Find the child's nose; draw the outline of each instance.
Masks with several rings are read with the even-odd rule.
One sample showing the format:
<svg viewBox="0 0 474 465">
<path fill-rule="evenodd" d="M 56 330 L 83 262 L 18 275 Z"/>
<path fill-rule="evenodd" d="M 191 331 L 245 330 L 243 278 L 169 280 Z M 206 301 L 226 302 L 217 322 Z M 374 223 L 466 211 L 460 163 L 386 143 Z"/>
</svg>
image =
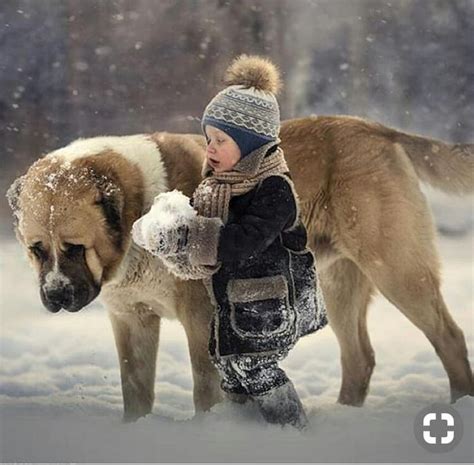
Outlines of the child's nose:
<svg viewBox="0 0 474 465">
<path fill-rule="evenodd" d="M 211 143 L 207 145 L 207 151 L 210 153 L 215 153 L 215 147 L 211 144 L 213 143 Z"/>
</svg>

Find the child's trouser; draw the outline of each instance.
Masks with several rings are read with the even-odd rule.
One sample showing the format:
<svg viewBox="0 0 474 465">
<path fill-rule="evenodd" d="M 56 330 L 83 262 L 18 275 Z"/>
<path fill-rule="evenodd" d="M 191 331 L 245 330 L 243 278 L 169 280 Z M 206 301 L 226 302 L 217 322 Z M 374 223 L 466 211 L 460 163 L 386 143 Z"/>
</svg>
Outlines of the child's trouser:
<svg viewBox="0 0 474 465">
<path fill-rule="evenodd" d="M 278 366 L 278 361 L 284 356 L 260 355 L 236 355 L 228 357 L 215 359 L 214 362 L 219 371 L 222 378 L 221 386 L 224 391 L 232 395 L 248 396 L 257 403 L 262 416 L 270 423 L 290 424 L 299 429 L 304 428 L 307 424 L 307 419 L 301 402 L 292 383 L 288 378 L 283 370 Z"/>
</svg>

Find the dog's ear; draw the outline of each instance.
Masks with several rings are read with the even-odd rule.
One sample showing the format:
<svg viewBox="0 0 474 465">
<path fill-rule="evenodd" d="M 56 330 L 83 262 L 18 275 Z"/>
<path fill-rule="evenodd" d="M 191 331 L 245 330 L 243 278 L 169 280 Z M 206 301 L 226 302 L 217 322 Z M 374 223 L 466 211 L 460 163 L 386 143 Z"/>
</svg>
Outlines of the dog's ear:
<svg viewBox="0 0 474 465">
<path fill-rule="evenodd" d="M 101 207 L 109 230 L 117 246 L 121 246 L 123 232 L 123 223 L 122 219 L 125 201 L 124 196 L 122 191 L 114 182 L 107 178 L 101 176 L 96 179 L 96 185 L 97 191 L 95 199 L 95 203 Z"/>
<path fill-rule="evenodd" d="M 16 221 L 19 221 L 20 211 L 19 199 L 24 180 L 24 176 L 20 176 L 22 177 L 17 178 L 8 189 L 6 193 L 7 200 L 14 215 Z"/>
</svg>

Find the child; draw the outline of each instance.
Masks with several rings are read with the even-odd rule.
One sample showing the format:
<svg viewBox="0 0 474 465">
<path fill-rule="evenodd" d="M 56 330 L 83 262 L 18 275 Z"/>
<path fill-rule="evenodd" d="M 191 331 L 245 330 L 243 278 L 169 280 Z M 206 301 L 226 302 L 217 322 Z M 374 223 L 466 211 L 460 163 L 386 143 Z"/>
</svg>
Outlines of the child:
<svg viewBox="0 0 474 465">
<path fill-rule="evenodd" d="M 242 402 L 248 399 L 256 402 L 264 418 L 271 423 L 290 424 L 299 429 L 308 425 L 305 412 L 293 385 L 278 364 L 301 336 L 324 327 L 327 322 L 323 298 L 320 292 L 312 254 L 306 247 L 306 231 L 300 220 L 296 194 L 278 138 L 280 126 L 279 109 L 275 96 L 279 86 L 279 74 L 272 63 L 262 58 L 243 55 L 235 60 L 226 73 L 226 88 L 215 96 L 205 109 L 202 124 L 207 141 L 206 160 L 203 173 L 205 177 L 194 193 L 192 203 L 198 214 L 189 224 L 176 228 L 159 230 L 154 243 L 148 249 L 169 262 L 187 260 L 191 278 L 197 278 L 196 270 L 200 270 L 216 309 L 211 328 L 210 354 L 222 377 L 222 388 L 232 400 Z M 137 242 L 138 229 L 134 225 L 134 238 Z"/>
</svg>

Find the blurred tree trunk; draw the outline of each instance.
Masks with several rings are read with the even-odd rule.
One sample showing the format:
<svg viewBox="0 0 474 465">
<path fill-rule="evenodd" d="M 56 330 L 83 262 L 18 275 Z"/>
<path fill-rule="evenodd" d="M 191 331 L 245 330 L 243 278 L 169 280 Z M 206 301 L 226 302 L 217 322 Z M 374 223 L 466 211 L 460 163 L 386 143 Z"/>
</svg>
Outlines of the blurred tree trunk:
<svg viewBox="0 0 474 465">
<path fill-rule="evenodd" d="M 372 38 L 369 36 L 371 9 L 374 5 L 374 0 L 359 0 L 357 4 L 358 8 L 354 20 L 352 31 L 350 44 L 351 78 L 352 88 L 350 92 L 350 107 L 359 109 L 366 116 L 368 107 L 368 99 L 370 84 L 370 75 L 368 49 L 368 41 Z"/>
</svg>

